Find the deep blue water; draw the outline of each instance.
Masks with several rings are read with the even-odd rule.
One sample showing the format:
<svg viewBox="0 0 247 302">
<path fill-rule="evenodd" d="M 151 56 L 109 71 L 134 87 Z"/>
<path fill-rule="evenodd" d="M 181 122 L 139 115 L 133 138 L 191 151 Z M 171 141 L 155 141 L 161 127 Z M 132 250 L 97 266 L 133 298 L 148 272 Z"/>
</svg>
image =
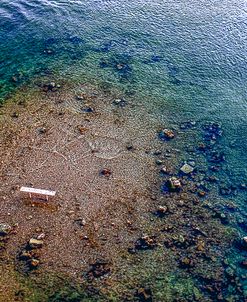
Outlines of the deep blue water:
<svg viewBox="0 0 247 302">
<path fill-rule="evenodd" d="M 29 1 L 23 0 L 1 0 L 0 5 L 0 95 L 2 99 L 11 91 L 20 84 L 39 74 L 53 72 L 76 79 L 93 79 L 111 84 L 126 92 L 135 91 L 137 97 L 153 101 L 154 107 L 158 104 L 157 114 L 170 114 L 164 120 L 178 124 L 189 119 L 203 122 L 210 120 L 221 123 L 224 133 L 220 143 L 226 157 L 225 170 L 222 176 L 235 185 L 247 182 L 247 123 L 247 4 L 247 0 L 211 0 L 204 2 L 197 0 L 138 0 L 134 1 L 114 0 L 97 1 L 89 0 L 80 1 L 38 0 Z M 226 197 L 242 207 L 241 219 L 246 220 L 246 191 L 242 191 Z M 246 229 L 238 225 L 240 234 L 246 233 Z M 122 69 L 115 68 L 119 64 L 124 64 Z M 12 76 L 17 77 L 17 82 L 13 82 Z"/>
</svg>

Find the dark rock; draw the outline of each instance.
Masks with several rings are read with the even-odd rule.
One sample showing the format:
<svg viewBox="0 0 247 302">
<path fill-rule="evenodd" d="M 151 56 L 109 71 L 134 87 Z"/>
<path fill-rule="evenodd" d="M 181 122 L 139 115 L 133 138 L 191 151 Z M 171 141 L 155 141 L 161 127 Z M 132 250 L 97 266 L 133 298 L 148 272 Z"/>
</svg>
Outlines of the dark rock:
<svg viewBox="0 0 247 302">
<path fill-rule="evenodd" d="M 247 236 L 246 236 L 242 238 L 241 242 L 241 246 L 246 249 L 247 249 Z"/>
<path fill-rule="evenodd" d="M 205 151 L 209 148 L 208 147 L 205 143 L 200 142 L 202 143 L 199 143 L 197 149 L 200 151 Z"/>
<path fill-rule="evenodd" d="M 211 151 L 208 155 L 208 160 L 211 162 L 215 163 L 219 163 L 225 161 L 225 156 L 223 152 L 222 151 L 215 150 Z"/>
<path fill-rule="evenodd" d="M 13 112 L 11 115 L 12 118 L 18 118 L 19 117 L 19 113 L 17 112 Z"/>
<path fill-rule="evenodd" d="M 91 263 L 91 268 L 87 274 L 90 279 L 94 278 L 98 278 L 103 276 L 109 273 L 110 271 L 110 265 L 108 261 L 100 260 L 96 260 L 96 262 L 92 264 Z"/>
<path fill-rule="evenodd" d="M 124 99 L 116 99 L 111 103 L 114 105 L 120 107 L 124 107 L 128 104 L 127 103 Z"/>
<path fill-rule="evenodd" d="M 188 257 L 183 257 L 181 260 L 180 258 L 179 265 L 181 268 L 191 268 L 195 265 L 193 260 Z"/>
<path fill-rule="evenodd" d="M 32 257 L 32 253 L 30 251 L 24 250 L 20 253 L 19 258 L 21 260 L 30 260 Z"/>
<path fill-rule="evenodd" d="M 89 106 L 85 106 L 87 107 L 83 107 L 82 110 L 83 112 L 87 113 L 91 113 L 95 112 L 94 108 L 93 108 Z"/>
<path fill-rule="evenodd" d="M 156 156 L 161 155 L 163 153 L 159 150 L 156 151 L 155 150 L 153 154 Z"/>
<path fill-rule="evenodd" d="M 48 130 L 44 127 L 40 127 L 39 129 L 38 127 L 38 133 L 41 134 L 45 134 L 47 131 Z"/>
<path fill-rule="evenodd" d="M 60 85 L 58 85 L 54 82 L 50 82 L 42 85 L 43 89 L 45 92 L 52 91 L 56 91 L 58 87 L 59 89 Z"/>
<path fill-rule="evenodd" d="M 136 249 L 134 248 L 128 248 L 128 252 L 131 254 L 136 254 Z"/>
<path fill-rule="evenodd" d="M 218 165 L 213 165 L 212 167 L 211 165 L 209 169 L 212 171 L 217 172 L 219 171 L 221 167 Z"/>
<path fill-rule="evenodd" d="M 110 177 L 112 173 L 110 169 L 105 168 L 101 170 L 100 173 L 102 175 L 108 177 Z"/>
<path fill-rule="evenodd" d="M 234 194 L 236 193 L 236 189 L 238 188 L 234 187 L 236 186 L 230 185 L 225 184 L 225 185 L 220 186 L 219 190 L 221 195 L 225 196 L 228 195 Z"/>
<path fill-rule="evenodd" d="M 130 151 L 134 150 L 134 148 L 132 144 L 131 143 L 127 143 L 126 148 L 129 152 Z"/>
<path fill-rule="evenodd" d="M 138 250 L 142 250 L 153 249 L 157 246 L 157 242 L 156 241 L 155 236 L 149 236 L 145 235 L 143 236 L 137 240 L 135 244 L 135 248 Z"/>
<path fill-rule="evenodd" d="M 211 175 L 207 177 L 206 180 L 212 183 L 214 183 L 218 182 L 219 179 L 215 176 L 213 175 Z"/>
<path fill-rule="evenodd" d="M 136 295 L 139 301 L 153 302 L 151 301 L 153 301 L 151 289 L 149 288 L 140 288 L 137 290 L 137 294 Z"/>
<path fill-rule="evenodd" d="M 76 94 L 76 99 L 80 101 L 84 101 L 86 98 L 84 94 L 78 94 L 77 96 Z"/>
<path fill-rule="evenodd" d="M 163 163 L 163 161 L 159 159 L 157 159 L 156 162 L 157 165 L 162 165 Z"/>
<path fill-rule="evenodd" d="M 243 262 L 242 260 L 240 264 L 243 268 L 247 269 L 247 260 L 243 260 Z"/>
</svg>

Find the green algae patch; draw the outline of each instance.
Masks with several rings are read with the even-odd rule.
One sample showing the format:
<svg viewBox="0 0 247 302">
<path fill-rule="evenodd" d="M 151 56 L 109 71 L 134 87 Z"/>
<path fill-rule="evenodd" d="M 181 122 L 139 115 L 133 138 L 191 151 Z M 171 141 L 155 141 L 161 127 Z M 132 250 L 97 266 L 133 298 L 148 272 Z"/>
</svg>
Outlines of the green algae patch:
<svg viewBox="0 0 247 302">
<path fill-rule="evenodd" d="M 12 264 L 2 263 L 0 265 L 1 270 L 0 279 L 0 301 L 3 302 L 21 301 L 26 302 L 60 302 L 64 301 L 73 302 L 85 301 L 92 302 L 96 301 L 95 298 L 90 298 L 83 287 L 78 284 L 76 284 L 68 277 L 61 275 L 63 274 L 57 275 L 50 273 L 42 274 L 24 275 L 15 270 Z"/>
<path fill-rule="evenodd" d="M 157 281 L 154 286 L 155 295 L 154 300 L 157 301 L 174 301 L 179 298 L 182 299 L 182 298 L 187 300 L 196 301 L 200 300 L 203 296 L 198 288 L 196 287 L 195 282 L 192 278 L 179 276 L 175 273 L 167 276 L 166 277 L 165 275 L 163 280 L 157 280 Z"/>
</svg>

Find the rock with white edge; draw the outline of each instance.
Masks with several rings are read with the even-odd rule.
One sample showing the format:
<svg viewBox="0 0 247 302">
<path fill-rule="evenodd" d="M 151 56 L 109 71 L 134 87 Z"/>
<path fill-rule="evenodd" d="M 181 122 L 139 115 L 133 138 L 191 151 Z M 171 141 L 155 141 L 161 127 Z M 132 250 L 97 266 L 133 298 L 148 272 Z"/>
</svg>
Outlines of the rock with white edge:
<svg viewBox="0 0 247 302">
<path fill-rule="evenodd" d="M 43 246 L 43 240 L 35 239 L 36 238 L 31 238 L 29 241 L 29 245 L 31 249 L 40 248 Z"/>
<path fill-rule="evenodd" d="M 4 223 L 0 223 L 0 236 L 5 236 L 9 234 L 12 228 L 9 224 Z"/>
<path fill-rule="evenodd" d="M 190 165 L 186 163 L 180 168 L 180 171 L 184 173 L 185 174 L 189 174 L 193 172 L 194 170 L 194 168 Z"/>
</svg>

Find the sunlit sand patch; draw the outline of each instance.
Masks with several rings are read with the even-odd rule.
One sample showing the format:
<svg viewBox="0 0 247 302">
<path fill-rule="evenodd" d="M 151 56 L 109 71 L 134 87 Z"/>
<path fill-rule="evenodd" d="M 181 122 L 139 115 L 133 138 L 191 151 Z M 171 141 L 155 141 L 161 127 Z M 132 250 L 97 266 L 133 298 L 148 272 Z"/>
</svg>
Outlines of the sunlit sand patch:
<svg viewBox="0 0 247 302">
<path fill-rule="evenodd" d="M 125 150 L 126 149 L 123 143 L 117 139 L 105 136 L 101 136 L 96 134 L 97 135 L 91 135 L 87 140 L 92 152 L 93 152 L 94 156 L 104 159 L 112 159 L 117 157 L 121 155 Z"/>
</svg>

